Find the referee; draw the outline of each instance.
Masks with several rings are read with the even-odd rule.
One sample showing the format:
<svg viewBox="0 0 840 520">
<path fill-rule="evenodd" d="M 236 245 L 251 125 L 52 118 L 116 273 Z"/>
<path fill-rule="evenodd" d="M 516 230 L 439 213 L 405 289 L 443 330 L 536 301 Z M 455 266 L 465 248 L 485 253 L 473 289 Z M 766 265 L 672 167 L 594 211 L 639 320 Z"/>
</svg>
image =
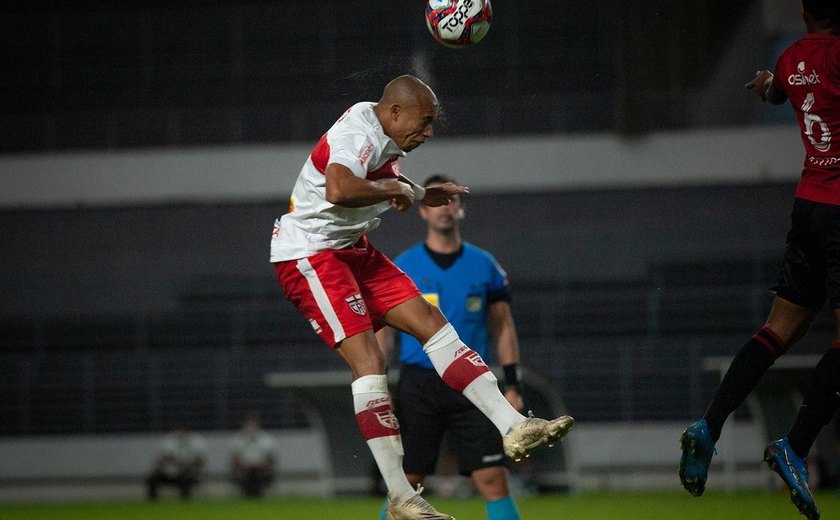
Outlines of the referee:
<svg viewBox="0 0 840 520">
<path fill-rule="evenodd" d="M 418 341 L 410 335 L 386 328 L 376 334 L 387 357 L 393 349 L 399 333 L 400 355 L 400 377 L 394 394 L 396 414 L 400 424 L 405 455 L 402 466 L 412 487 L 421 484 L 426 475 L 434 473 L 441 450 L 444 433 L 448 433 L 449 445 L 456 457 L 460 474 L 471 477 L 477 489 L 486 502 L 487 520 L 520 520 L 518 509 L 509 492 L 507 462 L 498 430 L 470 401 L 444 383 Z M 425 298 L 431 303 L 439 307 L 466 344 L 470 345 L 483 359 L 487 359 L 490 339 L 496 344 L 498 360 L 504 370 L 504 396 L 518 411 L 524 409 L 520 389 L 518 340 L 510 309 L 510 295 L 506 274 L 490 253 L 461 240 L 460 222 L 464 217 L 464 202 L 457 194 L 448 205 L 436 207 L 420 206 L 419 213 L 427 223 L 426 241 L 410 248 L 395 259 L 395 263 L 411 277 Z M 455 181 L 445 175 L 433 175 L 423 185 L 427 187 Z"/>
</svg>

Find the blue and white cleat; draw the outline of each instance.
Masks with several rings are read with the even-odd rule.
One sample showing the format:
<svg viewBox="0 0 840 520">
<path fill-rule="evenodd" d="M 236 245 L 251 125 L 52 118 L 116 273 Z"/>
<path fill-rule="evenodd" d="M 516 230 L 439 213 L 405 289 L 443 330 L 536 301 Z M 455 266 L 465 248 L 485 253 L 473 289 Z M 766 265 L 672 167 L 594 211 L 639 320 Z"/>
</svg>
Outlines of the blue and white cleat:
<svg viewBox="0 0 840 520">
<path fill-rule="evenodd" d="M 688 427 L 683 433 L 680 438 L 682 454 L 679 467 L 679 476 L 683 487 L 695 496 L 701 496 L 704 492 L 710 464 L 715 451 L 715 445 L 709 432 L 709 428 L 705 419 L 700 419 Z"/>
<path fill-rule="evenodd" d="M 790 499 L 800 512 L 810 520 L 819 520 L 820 514 L 808 484 L 809 477 L 806 459 L 800 458 L 791 448 L 786 436 L 785 438 L 771 442 L 766 448 L 764 454 L 764 461 L 768 464 L 769 468 L 778 474 L 789 487 Z"/>
</svg>

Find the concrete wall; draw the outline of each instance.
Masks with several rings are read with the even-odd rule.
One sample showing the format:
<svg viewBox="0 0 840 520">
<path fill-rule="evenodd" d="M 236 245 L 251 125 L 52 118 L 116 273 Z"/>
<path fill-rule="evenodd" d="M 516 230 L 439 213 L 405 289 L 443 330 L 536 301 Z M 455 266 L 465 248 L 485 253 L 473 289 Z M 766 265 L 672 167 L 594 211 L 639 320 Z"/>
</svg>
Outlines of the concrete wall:
<svg viewBox="0 0 840 520">
<path fill-rule="evenodd" d="M 144 480 L 151 470 L 154 458 L 158 452 L 162 436 L 151 434 L 128 434 L 124 435 L 74 436 L 70 435 L 18 438 L 0 438 L 0 501 L 9 502 L 33 500 L 74 500 L 104 498 L 141 498 L 145 496 Z M 278 494 L 325 494 L 323 478 L 327 466 L 321 437 L 309 430 L 283 430 L 270 432 L 275 437 L 280 475 L 271 492 Z M 206 495 L 237 495 L 237 489 L 228 480 L 228 459 L 233 432 L 201 432 L 207 442 L 207 455 L 204 472 L 207 478 L 196 494 Z M 176 490 L 162 490 L 162 495 L 169 491 L 174 495 Z"/>
<path fill-rule="evenodd" d="M 154 435 L 117 435 L 111 436 L 65 436 L 0 440 L 0 502 L 101 499 L 105 498 L 140 499 L 144 497 L 143 481 L 149 470 L 161 436 Z M 577 424 L 563 445 L 571 459 L 573 490 L 584 491 L 680 489 L 675 469 L 679 459 L 679 435 L 686 425 L 681 423 L 613 423 Z M 312 430 L 272 431 L 278 441 L 280 468 L 279 479 L 267 494 L 272 496 L 305 495 L 323 496 L 330 494 L 330 486 L 322 438 Z M 736 426 L 729 422 L 710 473 L 709 489 L 746 489 L 767 488 L 770 475 L 761 464 L 763 432 L 753 423 L 740 423 Z M 231 433 L 206 433 L 208 444 L 207 474 L 213 476 L 195 491 L 198 496 L 236 496 L 236 489 L 226 479 L 228 449 Z"/>
<path fill-rule="evenodd" d="M 568 134 L 505 138 L 454 138 L 434 140 L 407 156 L 402 162 L 407 176 L 419 181 L 432 173 L 448 171 L 479 194 L 530 191 L 742 183 L 793 181 L 798 178 L 804 156 L 795 124 L 650 134 L 627 138 L 612 134 Z M 196 148 L 192 149 L 70 153 L 39 155 L 7 155 L 0 158 L 0 208 L 24 208 L 186 202 L 211 202 L 265 200 L 288 195 L 312 143 L 285 146 Z M 768 110 L 786 111 L 788 107 L 764 107 Z"/>
</svg>

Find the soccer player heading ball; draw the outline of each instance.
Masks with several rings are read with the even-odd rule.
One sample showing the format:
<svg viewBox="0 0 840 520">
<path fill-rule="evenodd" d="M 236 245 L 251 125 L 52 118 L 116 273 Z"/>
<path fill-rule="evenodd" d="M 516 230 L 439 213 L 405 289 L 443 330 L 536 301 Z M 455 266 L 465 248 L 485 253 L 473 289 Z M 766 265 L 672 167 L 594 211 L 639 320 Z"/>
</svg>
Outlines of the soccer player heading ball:
<svg viewBox="0 0 840 520">
<path fill-rule="evenodd" d="M 412 488 L 403 471 L 399 425 L 394 416 L 385 373 L 385 359 L 374 334 L 384 324 L 416 337 L 445 383 L 463 394 L 492 421 L 502 436 L 506 455 L 518 461 L 534 448 L 562 440 L 574 422 L 568 415 L 550 421 L 521 415 L 501 394 L 496 379 L 480 357 L 462 341 L 440 311 L 421 296 L 413 281 L 368 241 L 366 233 L 379 225 L 378 215 L 392 207 L 404 212 L 416 202 L 431 206 L 447 205 L 452 198 L 469 190 L 451 182 L 423 189 L 401 174 L 398 159 L 433 136 L 433 127 L 438 111 L 438 99 L 432 90 L 415 76 L 403 75 L 386 84 L 379 102 L 360 102 L 349 108 L 321 138 L 303 165 L 292 192 L 289 212 L 276 221 L 271 242 L 271 258 L 286 298 L 296 306 L 323 341 L 343 358 L 353 373 L 351 388 L 357 422 L 388 488 L 388 520 L 451 519 L 449 515 L 439 513 Z"/>
</svg>

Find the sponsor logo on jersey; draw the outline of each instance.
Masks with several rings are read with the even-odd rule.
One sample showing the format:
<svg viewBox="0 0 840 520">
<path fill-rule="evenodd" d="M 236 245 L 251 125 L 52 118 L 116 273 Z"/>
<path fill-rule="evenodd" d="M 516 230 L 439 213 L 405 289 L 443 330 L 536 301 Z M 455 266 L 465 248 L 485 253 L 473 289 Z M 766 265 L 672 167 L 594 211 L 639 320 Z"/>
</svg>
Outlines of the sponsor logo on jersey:
<svg viewBox="0 0 840 520">
<path fill-rule="evenodd" d="M 275 221 L 273 228 L 272 234 L 272 238 L 276 238 L 279 237 L 280 231 L 280 226 L 278 221 Z"/>
<path fill-rule="evenodd" d="M 791 85 L 814 85 L 820 83 L 820 79 L 815 69 L 813 69 L 808 75 L 805 70 L 806 68 L 804 60 L 797 65 L 797 74 L 791 74 L 788 78 L 788 83 Z"/>
<path fill-rule="evenodd" d="M 351 310 L 357 314 L 362 315 L 366 315 L 367 311 L 365 303 L 360 294 L 356 294 L 350 297 L 344 299 L 348 304 Z"/>
<path fill-rule="evenodd" d="M 822 158 L 813 156 L 809 156 L 808 159 L 809 163 L 813 165 L 818 167 L 822 167 L 835 166 L 840 165 L 840 157 L 832 157 Z"/>
<path fill-rule="evenodd" d="M 361 151 L 359 155 L 359 159 L 361 166 L 365 166 L 372 153 L 374 149 L 374 145 L 372 143 L 368 143 Z"/>
<path fill-rule="evenodd" d="M 399 422 L 391 409 L 374 413 L 379 423 L 383 426 L 390 429 L 399 429 Z"/>
</svg>

